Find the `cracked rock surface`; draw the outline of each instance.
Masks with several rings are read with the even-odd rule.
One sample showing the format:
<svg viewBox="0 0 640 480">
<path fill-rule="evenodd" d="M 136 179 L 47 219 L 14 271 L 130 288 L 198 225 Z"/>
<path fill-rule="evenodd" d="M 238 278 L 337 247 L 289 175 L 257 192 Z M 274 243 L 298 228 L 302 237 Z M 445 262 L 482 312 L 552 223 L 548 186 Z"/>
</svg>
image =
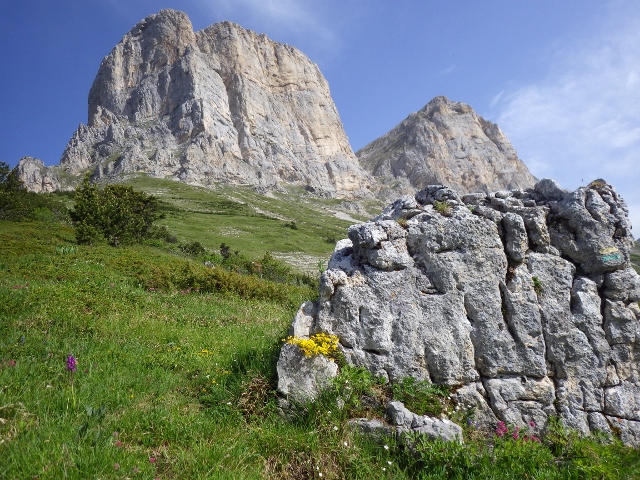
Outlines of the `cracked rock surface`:
<svg viewBox="0 0 640 480">
<path fill-rule="evenodd" d="M 214 185 L 219 182 L 276 190 L 284 182 L 298 185 L 327 196 L 356 197 L 367 195 L 370 177 L 360 166 L 350 146 L 325 79 L 316 65 L 297 49 L 229 22 L 217 23 L 195 32 L 187 15 L 176 10 L 163 10 L 142 20 L 127 33 L 102 62 L 89 94 L 88 124 L 79 126 L 64 150 L 59 169 L 70 175 L 79 175 L 91 169 L 95 178 L 131 173 L 145 173 L 156 178 L 169 178 L 200 186 Z M 25 184 L 34 183 L 25 175 Z"/>
<path fill-rule="evenodd" d="M 567 426 L 586 434 L 596 431 L 618 434 L 626 444 L 640 446 L 640 276 L 630 267 L 629 256 L 633 241 L 625 203 L 611 186 L 600 180 L 571 192 L 564 192 L 553 180 L 543 179 L 532 189 L 459 196 L 453 189 L 440 185 L 428 186 L 414 195 L 400 198 L 371 221 L 350 227 L 347 239 L 338 242 L 327 271 L 322 274 L 320 300 L 301 309 L 292 326 L 299 337 L 321 332 L 337 335 L 346 360 L 392 382 L 407 376 L 451 386 L 459 403 L 475 409 L 480 424 L 492 429 L 498 419 L 523 428 L 535 421 L 537 433 L 544 431 L 550 416 L 558 415 Z M 279 368 L 280 381 L 285 383 L 288 373 Z"/>
</svg>

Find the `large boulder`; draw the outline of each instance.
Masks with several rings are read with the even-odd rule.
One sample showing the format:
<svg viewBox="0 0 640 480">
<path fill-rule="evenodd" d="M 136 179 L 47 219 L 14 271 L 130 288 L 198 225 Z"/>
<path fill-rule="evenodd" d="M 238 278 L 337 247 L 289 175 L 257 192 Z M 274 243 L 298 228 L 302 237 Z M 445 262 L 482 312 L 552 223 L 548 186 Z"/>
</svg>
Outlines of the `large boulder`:
<svg viewBox="0 0 640 480">
<path fill-rule="evenodd" d="M 534 422 L 537 432 L 543 432 L 551 416 L 559 416 L 566 425 L 587 434 L 594 431 L 622 432 L 625 443 L 640 445 L 640 307 L 640 277 L 630 266 L 631 232 L 625 203 L 611 186 L 602 180 L 568 193 L 549 180 L 543 180 L 532 189 L 460 196 L 445 186 L 429 186 L 412 196 L 401 197 L 371 221 L 349 228 L 349 238 L 339 242 L 321 281 L 319 300 L 305 309 L 308 315 L 297 315 L 293 329 L 304 336 L 320 332 L 337 335 L 346 360 L 392 382 L 408 376 L 452 387 L 460 404 L 476 410 L 485 429 L 498 419 L 523 428 Z"/>
</svg>

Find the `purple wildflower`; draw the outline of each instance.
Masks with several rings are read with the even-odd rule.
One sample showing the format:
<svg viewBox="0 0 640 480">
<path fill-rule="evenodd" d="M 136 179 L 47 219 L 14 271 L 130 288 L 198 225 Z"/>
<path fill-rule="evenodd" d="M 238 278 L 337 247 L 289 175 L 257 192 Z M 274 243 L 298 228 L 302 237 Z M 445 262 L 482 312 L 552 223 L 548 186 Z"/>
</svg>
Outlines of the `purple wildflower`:
<svg viewBox="0 0 640 480">
<path fill-rule="evenodd" d="M 497 426 L 495 430 L 495 432 L 498 437 L 503 437 L 507 432 L 508 434 L 508 429 L 503 421 L 499 421 Z"/>
<path fill-rule="evenodd" d="M 67 358 L 67 370 L 70 372 L 75 372 L 77 368 L 76 366 L 76 362 L 77 363 L 75 358 L 73 355 L 69 355 Z"/>
<path fill-rule="evenodd" d="M 536 425 L 534 421 L 532 419 L 529 423 L 530 427 L 535 428 Z"/>
</svg>

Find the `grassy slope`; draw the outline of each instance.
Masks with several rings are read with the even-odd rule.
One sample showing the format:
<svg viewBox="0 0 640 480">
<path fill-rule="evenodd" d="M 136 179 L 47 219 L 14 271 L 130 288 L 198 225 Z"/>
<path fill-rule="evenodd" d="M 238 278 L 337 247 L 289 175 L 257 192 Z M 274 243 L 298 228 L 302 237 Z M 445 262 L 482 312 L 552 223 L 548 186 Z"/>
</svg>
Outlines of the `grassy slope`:
<svg viewBox="0 0 640 480">
<path fill-rule="evenodd" d="M 631 262 L 633 267 L 640 273 L 640 242 L 636 242 L 631 254 Z"/>
<path fill-rule="evenodd" d="M 257 377 L 273 384 L 275 354 L 305 290 L 284 286 L 289 302 L 248 299 L 230 294 L 145 289 L 134 266 L 140 261 L 159 269 L 176 259 L 155 249 L 140 246 L 123 249 L 105 247 L 80 247 L 75 254 L 55 255 L 55 246 L 70 245 L 73 237 L 69 228 L 51 227 L 47 232 L 37 225 L 3 223 L 0 238 L 0 256 L 3 260 L 0 284 L 0 417 L 6 420 L 0 427 L 0 478 L 121 478 L 129 476 L 174 478 L 262 478 L 267 464 L 276 465 L 312 441 L 306 431 L 290 427 L 282 440 L 276 414 L 259 423 L 247 421 L 237 406 L 243 387 Z M 78 359 L 78 371 L 72 376 L 64 370 L 66 356 L 72 354 Z"/>
<path fill-rule="evenodd" d="M 167 478 L 293 478 L 386 478 L 487 478 L 523 478 L 523 471 L 540 478 L 589 478 L 632 478 L 640 473 L 640 459 L 636 451 L 590 443 L 578 450 L 569 439 L 541 446 L 502 442 L 491 450 L 471 441 L 464 449 L 431 444 L 422 447 L 420 458 L 413 457 L 387 439 L 389 450 L 356 437 L 345 425 L 346 418 L 359 415 L 359 410 L 340 411 L 334 403 L 318 406 L 311 414 L 290 423 L 277 413 L 275 364 L 281 341 L 299 304 L 316 293 L 304 288 L 274 284 L 223 272 L 210 283 L 212 272 L 197 262 L 146 246 L 114 248 L 105 246 L 79 247 L 75 253 L 56 253 L 56 247 L 73 245 L 73 230 L 61 225 L 0 222 L 0 478 Z M 321 203 L 292 209 L 281 199 L 265 199 L 251 192 L 217 192 L 185 190 L 180 198 L 181 185 L 142 180 L 147 189 L 166 189 L 163 199 L 191 210 L 203 210 L 205 203 L 226 202 L 229 194 L 248 202 L 263 202 L 263 209 L 298 222 L 301 228 L 293 230 L 279 226 L 283 220 L 267 224 L 295 238 L 295 250 L 314 244 L 318 255 L 327 255 L 333 246 L 323 241 L 324 228 L 331 228 L 331 217 L 319 215 Z M 263 251 L 252 235 L 225 238 L 221 232 L 208 237 L 197 235 L 191 225 L 218 232 L 227 217 L 256 226 L 257 219 L 245 207 L 231 206 L 229 215 L 187 213 L 186 227 L 177 231 L 181 238 L 200 241 L 215 249 L 222 240 L 246 254 L 262 255 Z M 71 376 L 65 367 L 68 354 L 78 359 L 78 370 Z M 180 225 L 178 212 L 165 220 L 168 225 Z M 280 238 L 272 250 L 286 252 L 286 242 Z M 198 293 L 191 286 L 194 281 L 201 287 Z"/>
<path fill-rule="evenodd" d="M 326 262 L 332 251 L 336 240 L 346 237 L 346 230 L 354 221 L 343 220 L 334 216 L 334 208 L 341 201 L 332 199 L 318 199 L 278 193 L 267 196 L 258 194 L 249 188 L 222 186 L 214 190 L 191 186 L 168 180 L 161 180 L 144 177 L 134 177 L 127 182 L 135 188 L 156 195 L 172 207 L 166 213 L 167 217 L 159 222 L 178 234 L 182 239 L 202 242 L 208 249 L 217 249 L 223 242 L 230 246 L 232 251 L 237 250 L 250 257 L 261 257 L 267 250 L 305 272 L 317 271 L 318 261 Z M 293 221 L 298 229 L 292 229 L 284 225 Z M 367 218 L 356 215 L 354 220 L 364 220 Z"/>
</svg>

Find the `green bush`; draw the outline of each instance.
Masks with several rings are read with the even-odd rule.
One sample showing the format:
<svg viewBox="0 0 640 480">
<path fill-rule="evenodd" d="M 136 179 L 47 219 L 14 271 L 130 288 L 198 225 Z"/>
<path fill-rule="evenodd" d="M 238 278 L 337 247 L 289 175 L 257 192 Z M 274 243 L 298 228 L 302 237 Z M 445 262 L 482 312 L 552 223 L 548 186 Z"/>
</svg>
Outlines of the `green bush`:
<svg viewBox="0 0 640 480">
<path fill-rule="evenodd" d="M 294 272 L 290 266 L 284 262 L 274 257 L 270 252 L 266 252 L 262 257 L 256 260 L 249 258 L 236 250 L 232 255 L 230 246 L 223 243 L 220 247 L 220 254 L 212 253 L 206 255 L 205 260 L 232 272 L 256 276 L 262 279 L 272 281 L 278 283 L 310 287 L 315 290 L 318 288 L 318 279 L 314 276 L 307 274 Z"/>
<path fill-rule="evenodd" d="M 81 244 L 90 244 L 102 238 L 106 239 L 112 246 L 139 242 L 143 239 L 152 237 L 154 233 L 153 222 L 161 218 L 158 201 L 156 197 L 137 191 L 130 187 L 116 184 L 107 186 L 101 190 L 95 185 L 91 183 L 87 174 L 76 192 L 74 209 L 69 213 L 76 229 L 76 241 Z"/>
<path fill-rule="evenodd" d="M 426 414 L 436 416 L 440 415 L 444 410 L 448 403 L 449 390 L 447 386 L 433 384 L 427 381 L 418 381 L 414 378 L 410 377 L 405 377 L 400 382 L 395 382 L 392 386 L 393 395 L 394 399 L 403 402 L 408 409 L 418 414 L 422 415 Z"/>
<path fill-rule="evenodd" d="M 195 241 L 191 242 L 181 243 L 178 248 L 179 248 L 181 252 L 187 255 L 194 256 L 203 256 L 206 252 L 206 250 L 202 243 Z"/>
</svg>

